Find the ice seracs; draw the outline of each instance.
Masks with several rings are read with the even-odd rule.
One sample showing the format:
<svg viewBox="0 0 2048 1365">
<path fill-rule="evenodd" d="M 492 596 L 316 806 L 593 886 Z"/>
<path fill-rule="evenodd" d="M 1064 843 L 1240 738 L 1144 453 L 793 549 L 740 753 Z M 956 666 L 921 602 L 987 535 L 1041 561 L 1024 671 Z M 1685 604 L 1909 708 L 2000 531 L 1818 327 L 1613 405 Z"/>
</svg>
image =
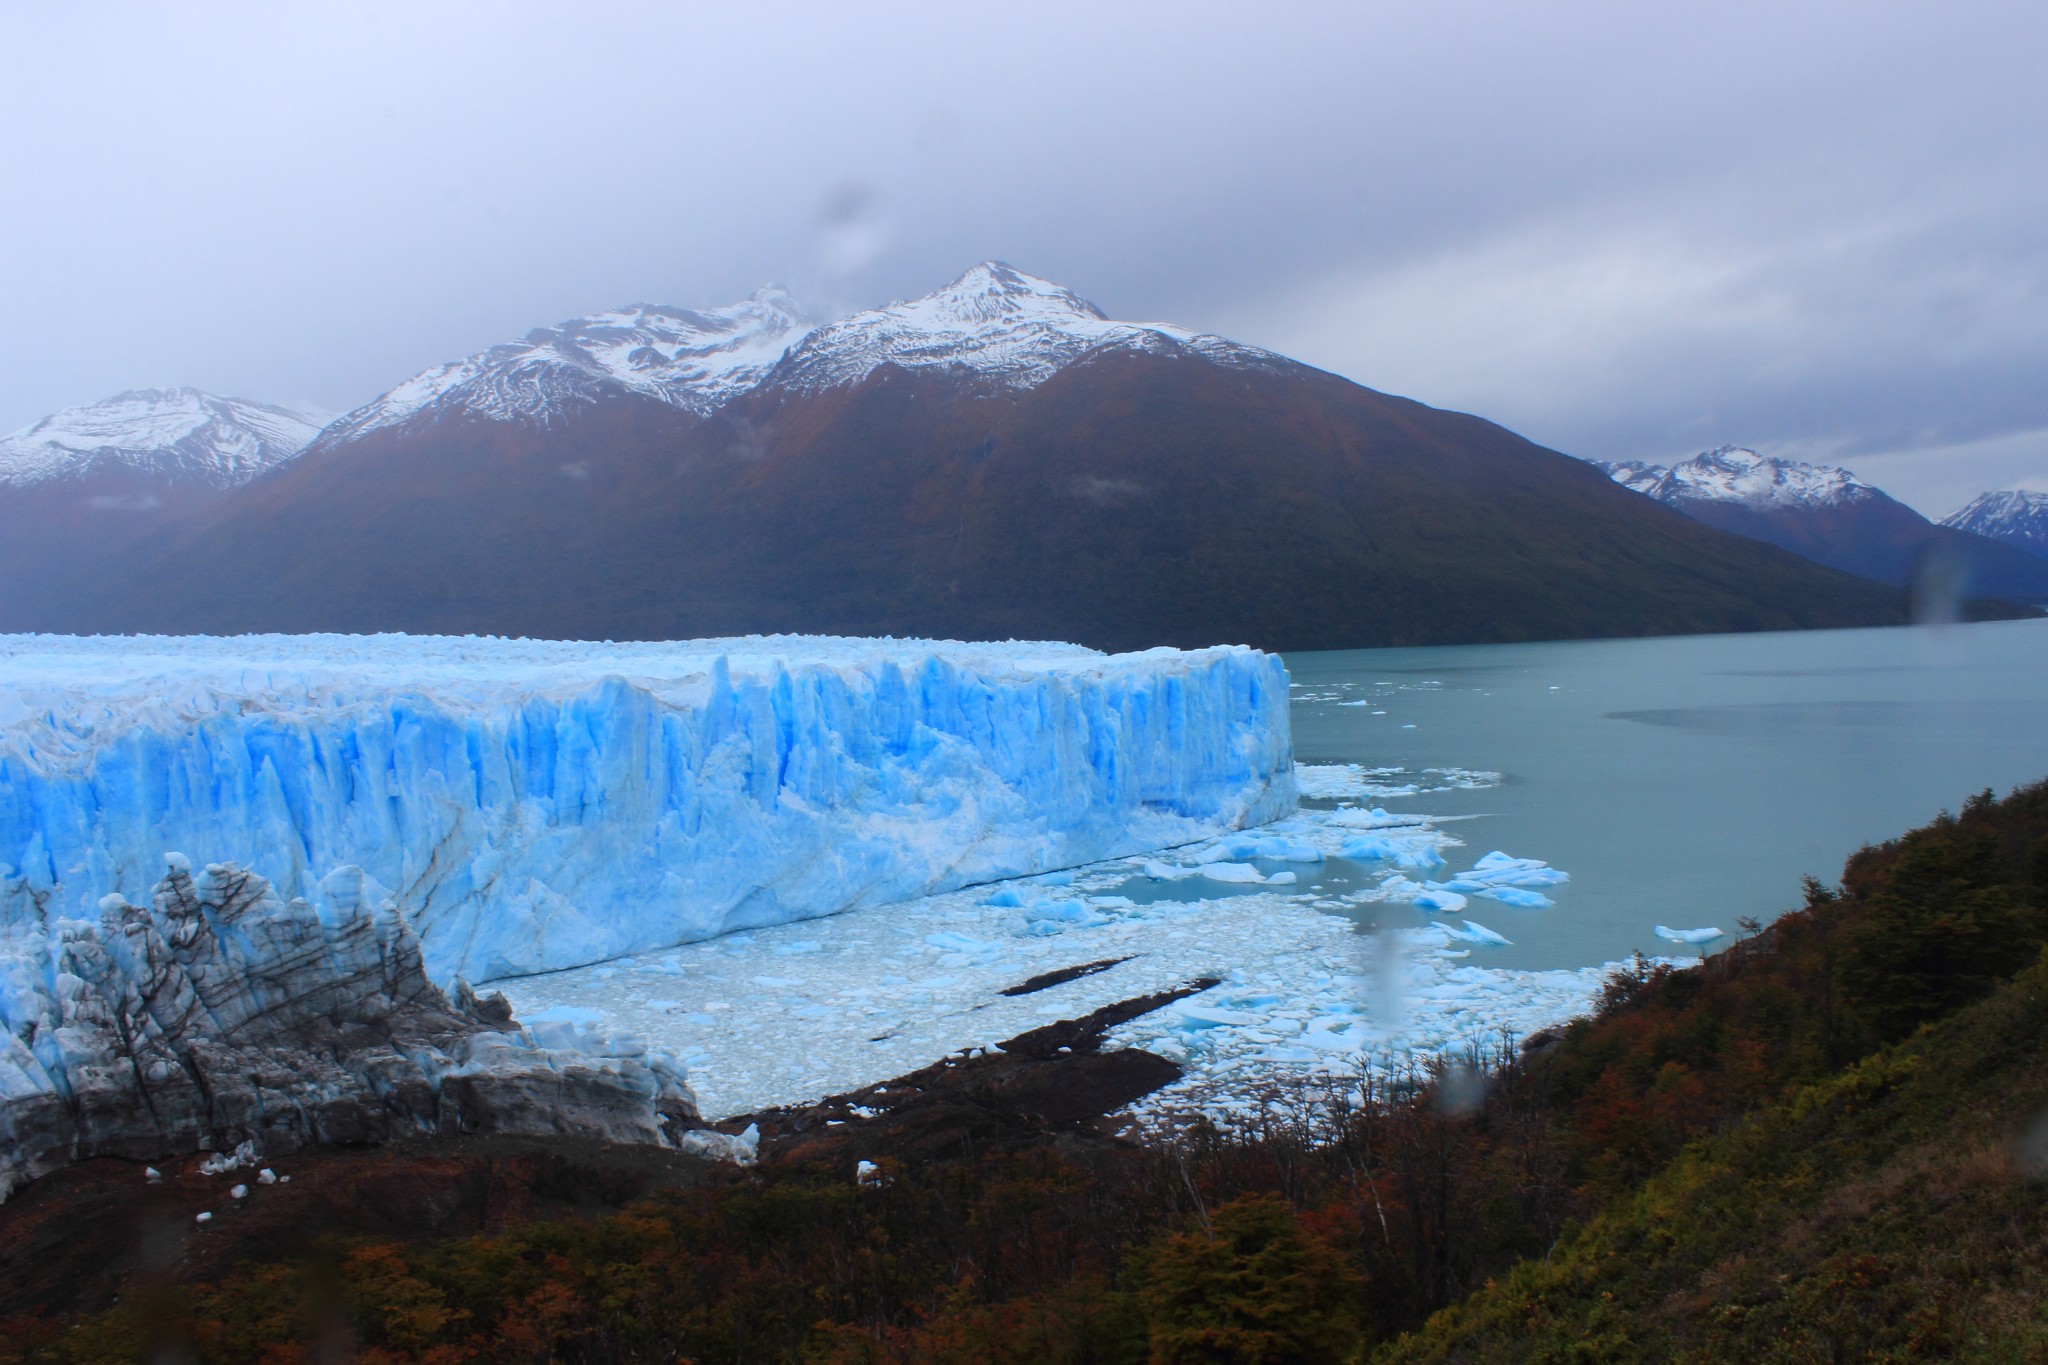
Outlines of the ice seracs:
<svg viewBox="0 0 2048 1365">
<path fill-rule="evenodd" d="M 1987 491 L 1942 519 L 1940 524 L 1990 538 L 2048 559 L 2048 492 L 2021 490 Z"/>
<path fill-rule="evenodd" d="M 1692 500 L 1739 503 L 1759 508 L 1828 506 L 1885 497 L 1881 491 L 1842 468 L 1767 457 L 1744 447 L 1722 446 L 1670 467 L 1640 461 L 1595 463 L 1619 483 L 1669 504 Z"/>
<path fill-rule="evenodd" d="M 1194 355 L 1219 364 L 1255 367 L 1291 366 L 1295 363 L 1273 353 L 1167 324 L 1117 322 L 1070 290 L 993 260 L 977 265 L 940 290 L 916 299 L 858 313 L 811 331 L 767 377 L 769 386 L 811 392 L 859 383 L 885 364 L 914 369 L 938 369 L 995 389 L 1035 388 L 1065 367 L 1091 355 L 1122 349 Z"/>
<path fill-rule="evenodd" d="M 91 917 L 105 895 L 145 896 L 168 848 L 229 849 L 287 898 L 311 896 L 333 869 L 350 864 L 385 889 L 421 940 L 432 978 L 482 980 L 572 966 L 731 932 L 1201 840 L 1286 815 L 1294 806 L 1285 671 L 1277 657 L 1238 647 L 1107 655 L 1069 645 L 778 637 L 617 646 L 466 638 L 325 636 L 79 638 L 0 636 L 0 905 L 46 905 L 49 914 Z"/>
<path fill-rule="evenodd" d="M 216 488 L 235 487 L 300 453 L 321 429 L 327 414 L 214 395 L 190 388 L 132 390 L 98 403 L 63 410 L 0 439 L 0 486 L 26 487 L 54 480 L 115 472 L 138 472 L 173 482 L 192 482 Z"/>
<path fill-rule="evenodd" d="M 324 447 L 405 422 L 461 415 L 495 421 L 552 423 L 577 408 L 610 396 L 639 395 L 699 414 L 712 412 L 755 384 L 805 330 L 796 305 L 783 290 L 769 285 L 738 304 L 700 311 L 656 305 L 634 305 L 536 329 L 523 338 L 423 372 L 336 421 L 320 440 Z"/>
</svg>

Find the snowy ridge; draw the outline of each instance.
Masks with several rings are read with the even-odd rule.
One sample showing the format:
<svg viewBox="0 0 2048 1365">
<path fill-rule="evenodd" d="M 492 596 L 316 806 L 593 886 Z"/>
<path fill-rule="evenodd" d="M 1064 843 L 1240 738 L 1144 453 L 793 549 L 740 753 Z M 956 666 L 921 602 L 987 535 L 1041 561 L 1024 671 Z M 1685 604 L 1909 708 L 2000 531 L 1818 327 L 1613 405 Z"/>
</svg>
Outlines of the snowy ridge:
<svg viewBox="0 0 2048 1365">
<path fill-rule="evenodd" d="M 193 481 L 224 489 L 244 483 L 302 451 L 320 430 L 325 415 L 207 394 L 192 388 L 129 391 L 95 404 L 63 410 L 0 440 L 0 486 L 25 486 L 123 468 L 156 475 L 168 481 Z"/>
<path fill-rule="evenodd" d="M 1737 502 L 1761 509 L 1832 506 L 1886 496 L 1845 469 L 1767 457 L 1745 448 L 1724 445 L 1670 468 L 1646 462 L 1592 462 L 1625 486 L 1669 504 L 1691 501 Z"/>
<path fill-rule="evenodd" d="M 772 285 L 731 306 L 701 311 L 639 304 L 576 318 L 422 372 L 324 427 L 316 416 L 201 394 L 194 390 L 144 391 L 61 413 L 0 442 L 0 484 L 32 482 L 80 470 L 89 461 L 111 459 L 231 486 L 312 445 L 325 448 L 412 421 L 454 416 L 549 425 L 578 409 L 611 398 L 637 394 L 704 416 L 765 383 L 805 393 L 857 383 L 883 365 L 947 369 L 980 383 L 1011 389 L 1034 387 L 1077 360 L 1116 349 L 1191 356 L 1234 367 L 1269 368 L 1293 363 L 1271 352 L 1165 324 L 1115 322 L 1069 290 L 990 261 L 925 297 L 859 313 L 813 330 L 788 294 Z"/>
<path fill-rule="evenodd" d="M 1108 656 L 1071 646 L 776 637 L 624 646 L 424 637 L 93 638 L 0 636 L 0 889 L 85 918 L 105 895 L 143 896 L 170 848 L 234 849 L 288 901 L 351 864 L 391 891 L 421 941 L 434 980 L 536 972 L 1176 844 L 1275 819 L 1294 807 L 1285 670 L 1275 657 L 1237 647 Z"/>
<path fill-rule="evenodd" d="M 1071 291 L 998 262 L 984 262 L 936 292 L 911 301 L 865 311 L 818 328 L 797 345 L 767 380 L 774 386 L 806 392 L 855 384 L 886 363 L 911 368 L 948 368 L 985 383 L 1013 390 L 1036 387 L 1070 364 L 1096 353 L 1118 349 L 1193 355 L 1224 365 L 1265 368 L 1293 363 L 1271 352 L 1165 324 L 1115 322 Z"/>
<path fill-rule="evenodd" d="M 1941 520 L 1942 525 L 1987 537 L 2048 558 L 2048 493 L 2020 490 L 1986 492 Z"/>
<path fill-rule="evenodd" d="M 497 421 L 552 421 L 571 409 L 623 392 L 643 395 L 696 413 L 709 413 L 754 385 L 805 330 L 788 295 L 771 286 L 730 307 L 701 312 L 650 305 L 637 305 L 574 319 L 422 373 L 337 421 L 322 437 L 323 446 L 401 423 L 425 413 L 459 413 Z"/>
</svg>

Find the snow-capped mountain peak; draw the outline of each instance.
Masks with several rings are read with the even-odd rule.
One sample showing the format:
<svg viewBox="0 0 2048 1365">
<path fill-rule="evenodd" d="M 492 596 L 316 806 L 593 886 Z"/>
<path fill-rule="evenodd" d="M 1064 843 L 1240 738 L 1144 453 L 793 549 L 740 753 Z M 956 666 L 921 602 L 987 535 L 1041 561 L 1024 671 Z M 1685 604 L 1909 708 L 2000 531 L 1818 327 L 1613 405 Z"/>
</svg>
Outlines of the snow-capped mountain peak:
<svg viewBox="0 0 2048 1365">
<path fill-rule="evenodd" d="M 792 350 L 767 381 L 786 390 L 813 391 L 858 383 L 884 364 L 908 368 L 944 368 L 996 388 L 1032 389 L 1077 360 L 1107 350 L 1123 349 L 1198 356 L 1217 363 L 1263 368 L 1290 363 L 1270 352 L 1167 324 L 1118 322 L 1069 290 L 995 260 L 979 264 L 939 290 L 916 299 L 858 313 L 816 329 Z"/>
<path fill-rule="evenodd" d="M 301 451 L 321 429 L 326 415 L 213 395 L 193 388 L 131 390 L 101 402 L 61 411 L 0 439 L 0 486 L 21 486 L 124 469 L 158 476 L 168 481 L 199 483 L 223 489 L 244 483 Z"/>
<path fill-rule="evenodd" d="M 1941 520 L 1942 525 L 1988 537 L 2048 558 L 2048 492 L 2009 490 L 1986 492 Z"/>
<path fill-rule="evenodd" d="M 1000 325 L 1034 317 L 1048 322 L 1072 318 L 1104 323 L 1109 319 L 1097 306 L 1061 286 L 993 260 L 972 267 L 943 288 L 912 302 L 893 306 L 903 316 L 942 325 Z"/>
<path fill-rule="evenodd" d="M 340 419 L 322 436 L 323 445 L 399 424 L 425 414 L 463 414 L 495 420 L 551 422 L 571 408 L 624 392 L 640 394 L 694 412 L 709 413 L 754 385 L 806 329 L 794 300 L 772 285 L 729 307 L 700 311 L 639 303 L 532 330 L 523 338 L 426 371 Z"/>
<path fill-rule="evenodd" d="M 1758 509 L 1831 506 L 1886 496 L 1845 469 L 1769 457 L 1747 448 L 1723 445 L 1670 468 L 1646 462 L 1615 462 L 1601 465 L 1617 482 L 1665 502 L 1704 501 L 1744 504 Z"/>
</svg>

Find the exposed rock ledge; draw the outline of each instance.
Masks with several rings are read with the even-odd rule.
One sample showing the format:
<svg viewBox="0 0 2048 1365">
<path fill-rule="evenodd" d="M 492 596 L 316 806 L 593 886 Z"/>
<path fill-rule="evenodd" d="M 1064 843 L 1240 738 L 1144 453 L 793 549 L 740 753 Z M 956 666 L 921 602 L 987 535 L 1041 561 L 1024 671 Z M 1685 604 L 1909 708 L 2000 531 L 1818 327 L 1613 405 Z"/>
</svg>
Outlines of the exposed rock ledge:
<svg viewBox="0 0 2048 1365">
<path fill-rule="evenodd" d="M 459 980 L 449 998 L 426 978 L 416 937 L 388 901 L 372 905 L 361 871 L 344 867 L 320 883 L 321 905 L 281 900 L 267 881 L 232 864 L 209 865 L 196 878 L 184 856 L 166 854 L 168 869 L 145 909 L 107 896 L 98 923 L 41 917 L 41 905 L 1 896 L 0 968 L 0 1200 L 28 1181 L 78 1158 L 103 1154 L 146 1160 L 203 1150 L 230 1151 L 247 1141 L 269 1155 L 320 1143 L 378 1142 L 424 1134 L 561 1135 L 696 1149 L 711 1141 L 721 1155 L 742 1155 L 733 1139 L 691 1131 L 698 1111 L 679 1064 L 630 1040 L 585 1043 L 567 1030 L 523 1030 L 499 995 L 479 999 Z"/>
</svg>

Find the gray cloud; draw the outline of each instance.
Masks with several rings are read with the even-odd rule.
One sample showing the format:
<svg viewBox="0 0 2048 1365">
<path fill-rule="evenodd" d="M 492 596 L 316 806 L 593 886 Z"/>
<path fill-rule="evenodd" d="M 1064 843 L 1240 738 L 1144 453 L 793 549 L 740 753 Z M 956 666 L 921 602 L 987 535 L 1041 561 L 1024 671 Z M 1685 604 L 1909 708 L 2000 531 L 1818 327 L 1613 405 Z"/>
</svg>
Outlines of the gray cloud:
<svg viewBox="0 0 2048 1365">
<path fill-rule="evenodd" d="M 1061 280 L 1120 316 L 1180 321 L 1271 345 L 1374 386 L 1481 413 L 1573 454 L 1673 456 L 1727 440 L 1846 464 L 1937 513 L 1987 484 L 2048 483 L 2048 101 L 2035 68 L 2048 28 L 2040 6 L 1859 4 L 1836 5 L 1074 6 L 16 5 L 0 8 L 0 125 L 0 429 L 138 385 L 189 383 L 249 397 L 350 407 L 420 368 L 570 315 L 633 300 L 715 305 L 777 279 L 829 311 L 920 293 L 989 255 Z"/>
</svg>

